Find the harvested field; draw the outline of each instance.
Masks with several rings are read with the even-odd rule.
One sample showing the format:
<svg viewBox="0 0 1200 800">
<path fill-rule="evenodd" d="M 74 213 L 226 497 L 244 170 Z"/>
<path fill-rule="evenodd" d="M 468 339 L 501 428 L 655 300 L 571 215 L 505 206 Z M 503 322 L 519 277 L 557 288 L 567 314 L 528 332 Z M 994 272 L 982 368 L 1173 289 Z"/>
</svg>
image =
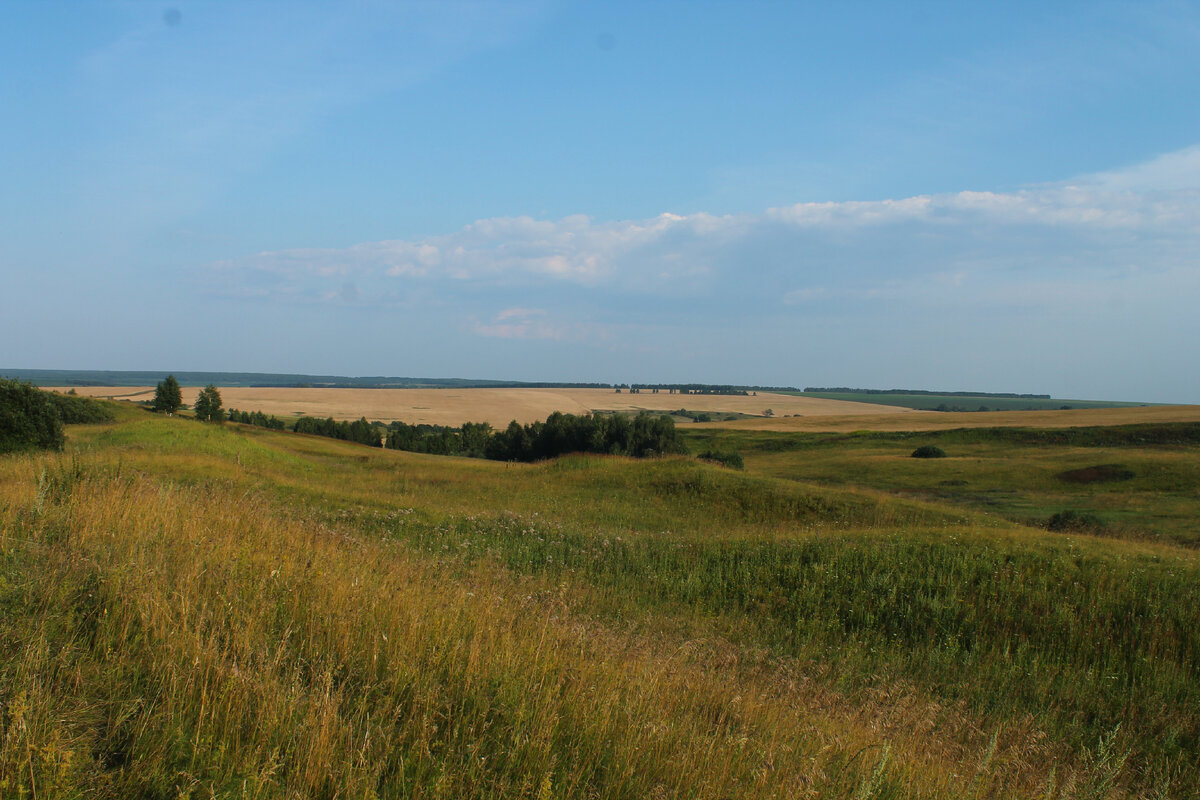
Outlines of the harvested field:
<svg viewBox="0 0 1200 800">
<path fill-rule="evenodd" d="M 690 410 L 763 415 L 768 408 L 778 417 L 794 415 L 852 417 L 859 415 L 881 416 L 918 413 L 907 408 L 761 392 L 756 395 L 691 395 L 617 392 L 603 389 L 492 388 L 452 389 L 349 389 L 331 388 L 229 387 L 220 389 L 225 407 L 289 418 L 302 415 L 340 419 L 399 420 L 412 424 L 458 425 L 464 422 L 487 422 L 498 428 L 514 419 L 523 424 L 541 420 L 556 411 L 581 415 L 590 411 Z M 79 394 L 120 400 L 147 401 L 153 399 L 154 387 L 74 387 Z M 183 388 L 184 403 L 194 404 L 199 388 Z"/>
</svg>

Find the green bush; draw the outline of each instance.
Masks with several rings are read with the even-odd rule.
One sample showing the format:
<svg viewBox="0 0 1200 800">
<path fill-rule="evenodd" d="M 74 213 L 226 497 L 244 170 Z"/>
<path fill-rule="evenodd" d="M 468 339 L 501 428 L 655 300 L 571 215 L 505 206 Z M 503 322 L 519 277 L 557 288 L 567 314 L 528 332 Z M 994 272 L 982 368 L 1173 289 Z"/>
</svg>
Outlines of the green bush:
<svg viewBox="0 0 1200 800">
<path fill-rule="evenodd" d="M 740 470 L 745 468 L 743 458 L 740 453 L 734 452 L 722 452 L 710 449 L 699 454 L 698 458 L 719 463 L 726 467 Z"/>
<path fill-rule="evenodd" d="M 100 401 L 90 398 L 69 394 L 65 395 L 51 392 L 43 392 L 59 413 L 61 421 L 65 424 L 85 424 L 111 422 L 115 417 L 110 408 Z"/>
<path fill-rule="evenodd" d="M 1056 532 L 1093 532 L 1103 530 L 1106 526 L 1105 522 L 1099 517 L 1090 513 L 1071 510 L 1064 510 L 1051 516 L 1046 525 L 1048 530 Z"/>
<path fill-rule="evenodd" d="M 925 445 L 918 448 L 912 452 L 911 457 L 916 458 L 944 458 L 948 454 L 941 448 L 934 445 Z"/>
<path fill-rule="evenodd" d="M 61 416 L 47 392 L 40 391 L 30 383 L 0 378 L 0 453 L 39 449 L 61 450 L 64 442 Z"/>
</svg>

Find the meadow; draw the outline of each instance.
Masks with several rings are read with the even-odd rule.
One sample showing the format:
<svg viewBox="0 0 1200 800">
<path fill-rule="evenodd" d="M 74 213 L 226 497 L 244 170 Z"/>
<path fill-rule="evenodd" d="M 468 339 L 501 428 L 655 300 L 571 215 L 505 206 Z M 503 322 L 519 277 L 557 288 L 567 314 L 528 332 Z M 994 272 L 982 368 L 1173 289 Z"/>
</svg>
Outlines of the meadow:
<svg viewBox="0 0 1200 800">
<path fill-rule="evenodd" d="M 115 423 L 69 426 L 65 452 L 0 458 L 0 795 L 19 797 L 404 797 L 1189 798 L 1200 781 L 1200 562 L 1195 545 L 1197 426 L 1185 423 L 1165 432 L 1096 429 L 842 435 L 687 427 L 693 448 L 737 446 L 745 456 L 744 472 L 685 457 L 643 460 L 579 455 L 528 465 L 419 455 L 240 425 L 207 425 L 114 403 Z M 1110 523 L 1101 531 L 1047 532 L 1046 513 L 1091 502 Z M 1120 464 L 1133 475 L 1110 484 L 1053 477 L 1102 464 Z M 973 498 L 1006 485 L 1037 509 L 999 508 Z M 950 457 L 920 462 L 906 453 L 937 442 Z"/>
<path fill-rule="evenodd" d="M 893 408 L 882 414 L 860 413 L 852 415 L 842 415 L 833 410 L 828 414 L 762 418 L 748 418 L 718 423 L 697 423 L 697 427 L 785 432 L 854 432 L 861 431 L 890 432 L 943 431 L 961 429 L 1009 427 L 1024 427 L 1046 429 L 1126 425 L 1144 423 L 1187 423 L 1200 422 L 1200 405 L 1159 405 L 1142 407 L 1118 407 L 1013 411 L 969 412 L 942 412 L 913 410 L 898 415 Z"/>
<path fill-rule="evenodd" d="M 1049 398 L 1045 397 L 958 394 L 914 393 L 899 391 L 805 391 L 796 393 L 803 396 L 823 399 L 870 403 L 924 410 L 952 409 L 974 413 L 979 410 L 1002 411 L 1052 410 L 1125 407 L 1147 405 L 1138 403 Z"/>
</svg>

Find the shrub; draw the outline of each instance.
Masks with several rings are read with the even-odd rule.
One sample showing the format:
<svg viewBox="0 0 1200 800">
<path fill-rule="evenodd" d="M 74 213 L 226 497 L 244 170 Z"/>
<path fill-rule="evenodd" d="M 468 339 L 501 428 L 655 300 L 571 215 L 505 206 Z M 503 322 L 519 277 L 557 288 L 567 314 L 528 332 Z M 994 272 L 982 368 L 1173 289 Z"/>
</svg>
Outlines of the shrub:
<svg viewBox="0 0 1200 800">
<path fill-rule="evenodd" d="M 0 378 L 0 453 L 37 449 L 48 449 L 61 450 L 64 442 L 61 416 L 51 400 L 49 393 L 39 390 L 30 383 Z"/>
<path fill-rule="evenodd" d="M 948 454 L 941 448 L 934 445 L 925 445 L 918 448 L 911 453 L 911 457 L 916 458 L 944 458 Z"/>
<path fill-rule="evenodd" d="M 1094 514 L 1072 510 L 1064 510 L 1051 516 L 1046 525 L 1048 530 L 1056 532 L 1082 532 L 1103 530 L 1106 526 L 1103 520 Z"/>
<path fill-rule="evenodd" d="M 712 450 L 707 450 L 698 455 L 698 458 L 719 463 L 723 466 L 739 470 L 744 469 L 744 465 L 743 458 L 740 453 L 734 452 L 723 452 Z"/>
<path fill-rule="evenodd" d="M 112 422 L 115 417 L 108 406 L 97 400 L 68 393 L 67 395 L 50 392 L 42 392 L 58 412 L 61 420 L 65 424 L 82 424 Z"/>
</svg>

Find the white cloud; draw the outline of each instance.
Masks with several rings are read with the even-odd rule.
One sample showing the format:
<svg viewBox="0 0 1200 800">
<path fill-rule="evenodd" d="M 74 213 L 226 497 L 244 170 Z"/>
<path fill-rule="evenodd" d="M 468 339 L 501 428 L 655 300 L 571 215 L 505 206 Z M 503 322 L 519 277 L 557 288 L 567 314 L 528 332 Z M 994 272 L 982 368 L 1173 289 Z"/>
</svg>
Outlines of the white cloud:
<svg viewBox="0 0 1200 800">
<path fill-rule="evenodd" d="M 571 337 L 571 326 L 546 319 L 546 311 L 539 309 L 509 308 L 497 313 L 490 323 L 472 322 L 470 329 L 476 334 L 490 338 L 511 339 L 536 339 L 563 340 Z"/>
<path fill-rule="evenodd" d="M 644 323 L 691 316 L 714 320 L 821 312 L 842 314 L 848 306 L 897 301 L 988 308 L 1055 302 L 1047 286 L 1068 299 L 1094 296 L 1097 286 L 1114 287 L 1127 280 L 1133 264 L 1144 274 L 1195 276 L 1200 270 L 1200 148 L 1193 148 L 1124 170 L 1008 193 L 972 191 L 869 202 L 804 203 L 742 215 L 662 214 L 646 219 L 603 222 L 579 214 L 552 221 L 523 217 L 481 219 L 449 234 L 417 240 L 369 242 L 345 248 L 269 252 L 217 264 L 221 291 L 242 296 L 269 295 L 289 303 L 298 300 L 387 304 L 430 303 L 491 319 L 471 326 L 479 335 L 507 338 L 569 338 L 580 324 Z"/>
<path fill-rule="evenodd" d="M 1146 193 L 1180 191 L 1195 191 L 1200 189 L 1200 144 L 1185 149 L 1165 154 L 1144 163 L 1125 169 L 1088 176 L 1082 180 L 1110 191 Z"/>
<path fill-rule="evenodd" d="M 501 321 L 515 318 L 522 319 L 538 316 L 545 316 L 547 312 L 543 309 L 530 309 L 514 307 L 500 311 L 495 317 L 497 321 Z"/>
</svg>

